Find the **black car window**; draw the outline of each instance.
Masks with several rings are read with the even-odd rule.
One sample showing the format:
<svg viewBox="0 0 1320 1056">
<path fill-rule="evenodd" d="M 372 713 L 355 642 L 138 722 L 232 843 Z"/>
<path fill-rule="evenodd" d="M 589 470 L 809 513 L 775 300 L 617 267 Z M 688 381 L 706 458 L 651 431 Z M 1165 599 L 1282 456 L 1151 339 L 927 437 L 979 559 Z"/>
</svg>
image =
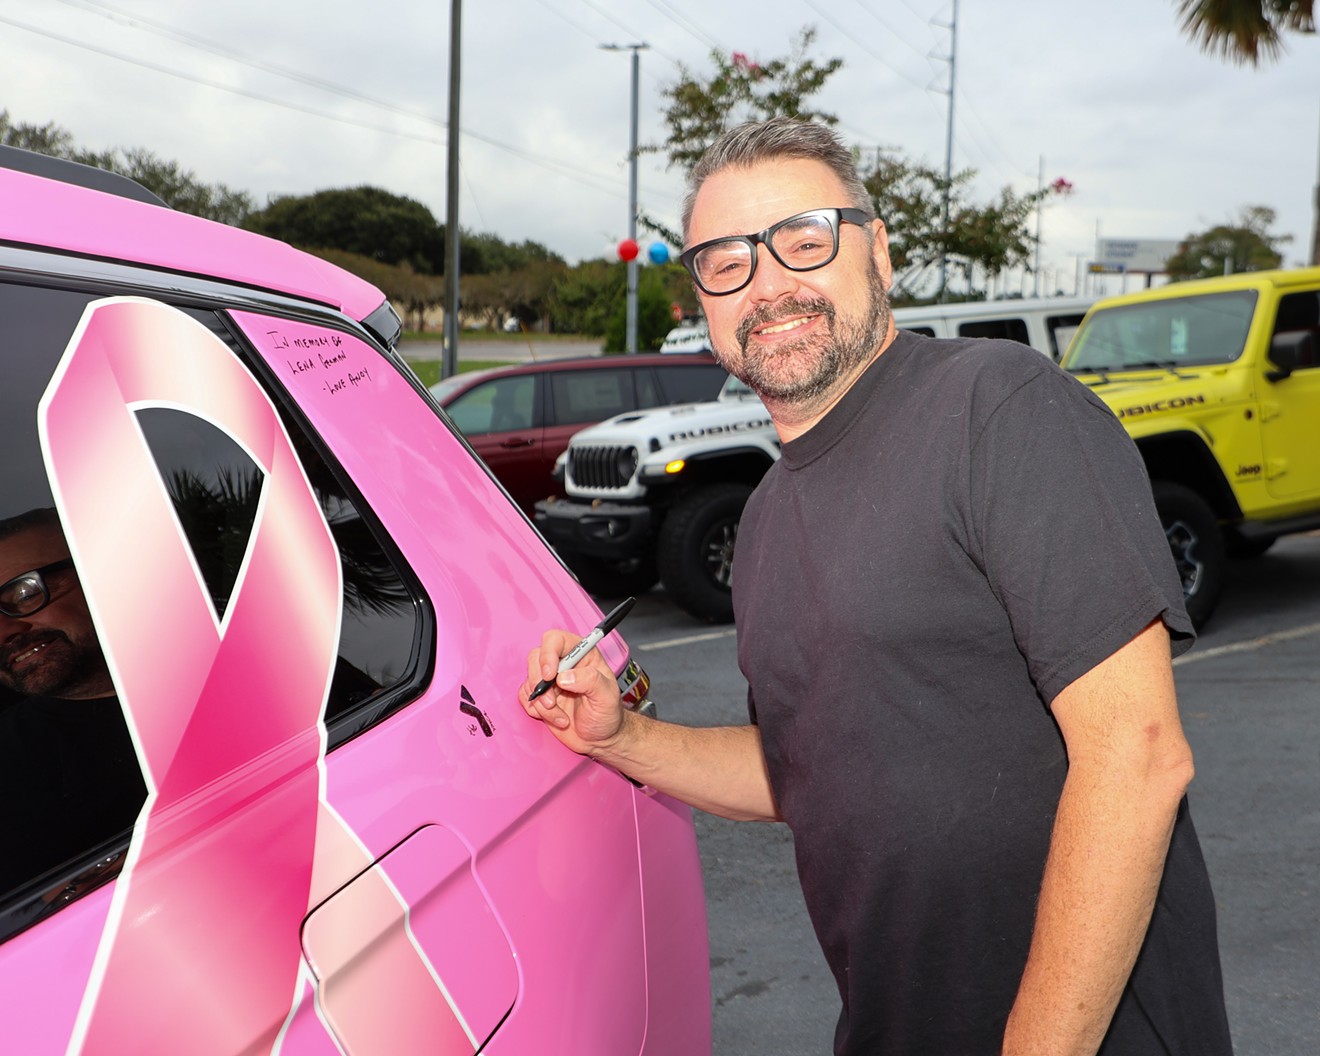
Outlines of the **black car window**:
<svg viewBox="0 0 1320 1056">
<path fill-rule="evenodd" d="M 963 337 L 992 338 L 1006 339 L 1029 345 L 1028 330 L 1025 321 L 1020 318 L 1005 318 L 1001 319 L 972 321 L 960 324 L 958 328 L 959 335 Z"/>
<path fill-rule="evenodd" d="M 477 385 L 457 398 L 445 408 L 456 425 L 466 436 L 477 436 L 491 433 L 533 428 L 537 419 L 535 394 L 537 379 L 532 375 L 517 375 L 493 380 Z"/>
<path fill-rule="evenodd" d="M 1046 316 L 1045 323 L 1050 342 L 1052 358 L 1057 361 L 1061 358 L 1079 327 L 1085 315 L 1082 311 L 1072 313 Z"/>
<path fill-rule="evenodd" d="M 664 396 L 664 402 L 671 404 L 708 401 L 716 398 L 727 376 L 723 368 L 714 363 L 704 364 L 690 364 L 666 365 L 658 369 L 657 373 Z"/>
<path fill-rule="evenodd" d="M 633 380 L 634 370 L 625 367 L 559 371 L 548 375 L 554 410 L 554 421 L 559 425 L 596 422 L 638 408 Z"/>
<path fill-rule="evenodd" d="M 0 940 L 114 877 L 145 797 L 145 781 L 77 564 L 73 561 L 40 442 L 38 407 L 93 294 L 0 282 L 0 352 L 5 381 L 0 387 L 0 438 L 6 453 L 0 503 L 0 847 Z M 325 711 L 331 747 L 361 727 L 418 675 L 418 622 L 426 608 L 411 575 L 353 492 L 271 385 L 267 385 L 339 552 L 343 597 L 338 653 Z M 220 428 L 183 408 L 137 405 L 132 412 L 185 536 L 199 580 L 220 624 L 228 612 L 266 481 L 250 454 Z M 86 475 L 103 491 L 106 525 L 133 532 L 134 505 L 116 490 L 121 474 L 95 435 L 86 436 Z M 171 597 L 140 561 L 122 569 L 122 586 L 154 600 L 155 621 L 140 633 L 169 669 Z M 194 310 L 189 314 L 237 347 L 217 313 Z M 243 722 L 247 695 L 234 701 L 234 722 Z"/>
</svg>

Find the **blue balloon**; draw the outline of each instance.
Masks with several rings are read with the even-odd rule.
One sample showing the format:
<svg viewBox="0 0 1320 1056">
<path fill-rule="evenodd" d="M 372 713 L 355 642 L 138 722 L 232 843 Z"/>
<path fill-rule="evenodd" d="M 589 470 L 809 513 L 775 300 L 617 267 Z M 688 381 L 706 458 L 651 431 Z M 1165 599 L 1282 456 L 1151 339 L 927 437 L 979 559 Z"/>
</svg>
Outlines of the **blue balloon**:
<svg viewBox="0 0 1320 1056">
<path fill-rule="evenodd" d="M 667 263 L 670 257 L 670 252 L 668 247 L 663 242 L 657 241 L 651 244 L 648 248 L 648 255 L 653 264 L 661 265 Z"/>
</svg>

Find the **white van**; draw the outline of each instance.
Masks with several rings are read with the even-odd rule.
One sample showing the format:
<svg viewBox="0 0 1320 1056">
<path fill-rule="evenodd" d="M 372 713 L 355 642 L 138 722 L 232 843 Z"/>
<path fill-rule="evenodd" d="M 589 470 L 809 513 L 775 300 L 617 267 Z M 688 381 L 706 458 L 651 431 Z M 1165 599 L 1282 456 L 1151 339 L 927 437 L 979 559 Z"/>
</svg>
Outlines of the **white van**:
<svg viewBox="0 0 1320 1056">
<path fill-rule="evenodd" d="M 1040 298 L 964 303 L 898 308 L 892 313 L 897 328 L 937 337 L 989 337 L 1010 339 L 1034 347 L 1058 362 L 1094 298 Z"/>
<path fill-rule="evenodd" d="M 1032 346 L 1058 362 L 1094 299 L 1090 298 L 1039 298 L 895 308 L 893 315 L 897 328 L 937 337 L 989 337 L 1009 339 Z M 709 336 L 705 320 L 688 320 L 672 330 L 661 347 L 661 352 L 710 351 Z"/>
</svg>

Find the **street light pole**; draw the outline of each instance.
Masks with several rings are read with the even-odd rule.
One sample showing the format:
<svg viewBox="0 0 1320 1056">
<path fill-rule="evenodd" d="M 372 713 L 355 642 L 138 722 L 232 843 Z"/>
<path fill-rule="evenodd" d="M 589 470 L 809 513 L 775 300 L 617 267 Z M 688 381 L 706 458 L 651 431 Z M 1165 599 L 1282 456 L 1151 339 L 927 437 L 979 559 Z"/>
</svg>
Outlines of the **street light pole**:
<svg viewBox="0 0 1320 1056">
<path fill-rule="evenodd" d="M 441 376 L 450 377 L 457 373 L 459 325 L 459 210 L 459 105 L 461 30 L 461 0 L 451 0 L 450 69 L 447 134 L 448 139 L 444 335 Z"/>
<path fill-rule="evenodd" d="M 637 231 L 638 197 L 637 178 L 638 140 L 639 52 L 650 47 L 645 43 L 635 43 L 626 45 L 608 44 L 599 46 L 604 50 L 618 51 L 631 50 L 631 98 L 630 121 L 628 239 L 635 243 Z M 637 294 L 639 259 L 635 256 L 626 262 L 627 276 L 626 311 L 626 353 L 637 352 Z"/>
</svg>

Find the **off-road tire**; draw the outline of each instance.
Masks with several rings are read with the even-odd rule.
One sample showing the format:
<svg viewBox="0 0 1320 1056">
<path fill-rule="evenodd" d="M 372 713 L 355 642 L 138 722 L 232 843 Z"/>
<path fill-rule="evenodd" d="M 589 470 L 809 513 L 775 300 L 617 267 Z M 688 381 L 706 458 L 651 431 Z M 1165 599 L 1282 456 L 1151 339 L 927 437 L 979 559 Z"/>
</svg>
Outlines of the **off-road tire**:
<svg viewBox="0 0 1320 1056">
<path fill-rule="evenodd" d="M 753 488 L 733 483 L 719 483 L 698 488 L 678 500 L 668 511 L 658 535 L 657 560 L 661 582 L 669 595 L 685 612 L 707 622 L 724 623 L 732 621 L 731 571 L 735 542 L 743 508 Z"/>
<path fill-rule="evenodd" d="M 1182 485 L 1157 480 L 1153 485 L 1154 499 L 1183 588 L 1185 605 L 1192 622 L 1198 629 L 1205 624 L 1217 604 L 1224 582 L 1226 558 L 1224 538 L 1213 511 L 1197 493 Z"/>
</svg>

